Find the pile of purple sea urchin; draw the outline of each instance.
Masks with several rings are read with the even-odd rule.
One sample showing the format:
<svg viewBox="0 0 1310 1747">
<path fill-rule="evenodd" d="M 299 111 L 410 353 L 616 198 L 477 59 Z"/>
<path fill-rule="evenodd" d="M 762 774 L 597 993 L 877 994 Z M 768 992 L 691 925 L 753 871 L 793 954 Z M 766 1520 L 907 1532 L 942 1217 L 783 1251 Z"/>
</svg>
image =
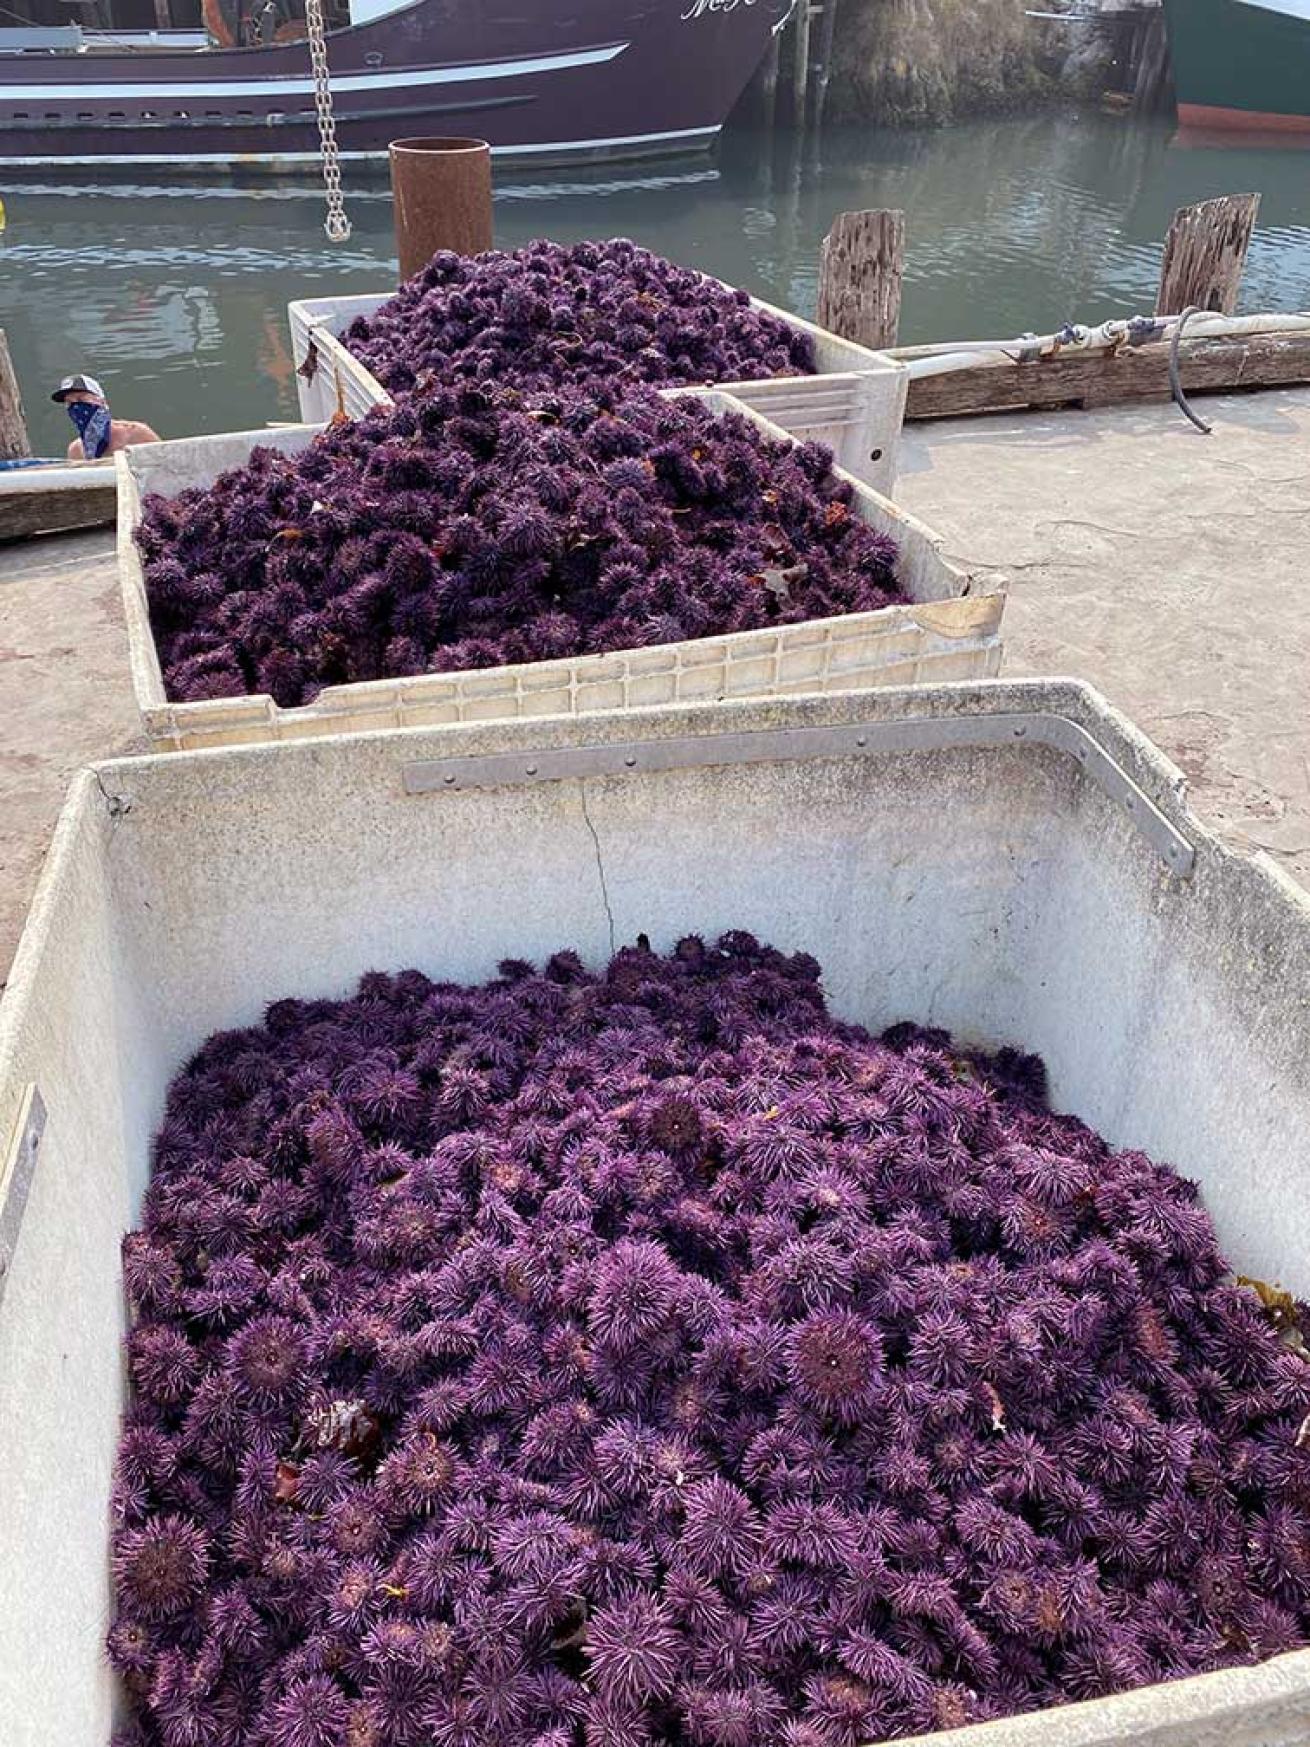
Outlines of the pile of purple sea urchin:
<svg viewBox="0 0 1310 1747">
<path fill-rule="evenodd" d="M 944 1033 L 897 1026 L 879 1041 L 826 1015 L 815 963 L 731 933 L 711 949 L 688 938 L 668 957 L 624 949 L 599 978 L 564 951 L 539 971 L 514 961 L 482 989 L 371 973 L 351 1001 L 279 1001 L 260 1027 L 214 1036 L 172 1086 L 141 1230 L 124 1243 L 132 1388 L 113 1499 L 117 1614 L 108 1643 L 135 1712 L 119 1747 L 846 1747 L 1255 1661 L 1306 1643 L 1310 1600 L 1310 1372 L 1228 1275 L 1193 1187 L 1137 1152 L 1115 1153 L 1077 1120 L 1049 1113 L 1034 1058 L 961 1052 Z"/>
<path fill-rule="evenodd" d="M 393 397 L 457 379 L 509 383 L 523 390 L 555 390 L 567 384 L 693 385 L 815 373 L 815 358 L 808 334 L 752 306 L 748 295 L 623 240 L 562 246 L 541 240 L 513 252 L 490 252 L 470 259 L 443 250 L 372 315 L 355 319 L 342 341 Z"/>
<path fill-rule="evenodd" d="M 695 399 L 664 400 L 648 389 L 622 401 L 570 393 L 527 401 L 514 392 L 466 385 L 331 427 L 299 455 L 257 448 L 246 465 L 170 500 L 148 497 L 138 534 L 152 623 L 168 695 L 177 702 L 267 692 L 283 707 L 307 702 L 328 685 L 596 653 L 875 609 L 898 600 L 895 543 L 858 520 L 826 448 L 771 439 L 742 415 L 717 416 Z"/>
</svg>

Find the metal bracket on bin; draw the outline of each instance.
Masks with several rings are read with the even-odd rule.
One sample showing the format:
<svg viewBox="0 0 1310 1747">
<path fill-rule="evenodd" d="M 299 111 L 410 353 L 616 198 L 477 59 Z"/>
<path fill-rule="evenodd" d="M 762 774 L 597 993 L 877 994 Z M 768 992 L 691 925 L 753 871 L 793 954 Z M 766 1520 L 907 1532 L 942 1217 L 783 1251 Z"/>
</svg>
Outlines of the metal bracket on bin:
<svg viewBox="0 0 1310 1747">
<path fill-rule="evenodd" d="M 0 1167 L 0 1299 L 4 1292 L 47 1118 L 46 1108 L 36 1083 L 29 1083 L 24 1089 L 13 1130 Z"/>
<path fill-rule="evenodd" d="M 405 792 L 414 794 L 521 785 L 583 777 L 659 772 L 677 769 L 827 757 L 843 757 L 1025 743 L 1047 746 L 1071 757 L 1109 798 L 1123 807 L 1139 831 L 1175 875 L 1188 878 L 1194 866 L 1195 848 L 1086 729 L 1065 717 L 1046 711 L 987 715 L 912 718 L 892 721 L 721 733 L 408 762 L 402 769 Z"/>
</svg>

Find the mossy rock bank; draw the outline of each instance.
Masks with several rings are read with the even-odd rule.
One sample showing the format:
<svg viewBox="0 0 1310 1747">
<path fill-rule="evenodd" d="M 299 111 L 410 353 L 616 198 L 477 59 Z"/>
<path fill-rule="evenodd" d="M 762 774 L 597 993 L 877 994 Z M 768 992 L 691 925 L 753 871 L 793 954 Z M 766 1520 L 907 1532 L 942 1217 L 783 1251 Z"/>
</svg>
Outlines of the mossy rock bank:
<svg viewBox="0 0 1310 1747">
<path fill-rule="evenodd" d="M 1044 23 L 1025 16 L 1025 0 L 841 0 L 829 107 L 833 119 L 874 121 L 880 125 L 928 125 L 959 116 L 1029 109 L 1036 103 L 1068 93 L 1051 54 L 1054 46 Z"/>
</svg>

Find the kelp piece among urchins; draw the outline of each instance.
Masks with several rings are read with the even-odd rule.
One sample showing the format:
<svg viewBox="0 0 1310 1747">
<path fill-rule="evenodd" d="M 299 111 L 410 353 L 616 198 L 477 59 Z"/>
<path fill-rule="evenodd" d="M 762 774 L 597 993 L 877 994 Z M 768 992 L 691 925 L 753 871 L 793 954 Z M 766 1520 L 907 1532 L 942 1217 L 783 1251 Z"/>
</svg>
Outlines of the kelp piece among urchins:
<svg viewBox="0 0 1310 1747">
<path fill-rule="evenodd" d="M 988 1059 L 907 1024 L 877 1040 L 826 1015 L 816 964 L 732 933 L 712 948 L 688 938 L 670 956 L 624 949 L 600 977 L 564 951 L 539 971 L 515 961 L 481 989 L 371 973 L 351 1000 L 280 1000 L 259 1027 L 214 1036 L 172 1085 L 141 1229 L 124 1243 L 132 1385 L 112 1504 L 117 1611 L 108 1642 L 137 1718 L 124 1739 L 138 1747 L 666 1747 L 839 1747 L 990 1718 L 1261 1659 L 1306 1643 L 1310 1603 L 1310 1371 L 1227 1272 L 1192 1185 L 1045 1107 L 1040 1063 L 1008 1050 Z"/>
<path fill-rule="evenodd" d="M 815 373 L 816 361 L 809 333 L 753 306 L 747 293 L 662 258 L 626 239 L 563 246 L 542 239 L 510 252 L 493 251 L 469 258 L 442 250 L 371 315 L 356 318 L 343 335 L 343 344 L 395 398 L 454 380 L 506 383 L 527 391 L 596 384 L 700 385 Z"/>
<path fill-rule="evenodd" d="M 325 685 L 526 662 L 671 642 L 880 608 L 898 600 L 895 544 L 853 514 L 851 484 L 834 473 L 827 449 L 770 438 L 741 414 L 717 415 L 692 398 L 667 401 L 647 389 L 623 400 L 572 393 L 526 400 L 514 392 L 466 386 L 331 428 L 294 456 L 256 447 L 245 465 L 170 500 L 148 497 L 138 534 L 153 629 L 169 698 L 179 701 L 268 692 L 281 707 L 308 703 Z"/>
</svg>

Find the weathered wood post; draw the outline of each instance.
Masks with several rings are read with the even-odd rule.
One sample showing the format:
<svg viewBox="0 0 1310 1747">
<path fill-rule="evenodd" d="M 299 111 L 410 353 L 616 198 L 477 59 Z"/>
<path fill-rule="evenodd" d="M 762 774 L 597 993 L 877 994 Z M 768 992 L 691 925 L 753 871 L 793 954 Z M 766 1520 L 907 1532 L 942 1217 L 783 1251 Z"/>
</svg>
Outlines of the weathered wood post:
<svg viewBox="0 0 1310 1747">
<path fill-rule="evenodd" d="M 818 323 L 846 339 L 876 350 L 895 345 L 899 321 L 905 236 L 905 214 L 898 210 L 874 210 L 839 214 L 821 248 Z"/>
<path fill-rule="evenodd" d="M 1236 312 L 1241 280 L 1260 201 L 1259 193 L 1221 197 L 1177 210 L 1166 238 L 1156 310 L 1158 315 L 1177 315 L 1189 307 L 1230 315 Z"/>
<path fill-rule="evenodd" d="M 765 131 L 772 134 L 776 128 L 777 114 L 777 98 L 781 58 L 781 35 L 775 34 L 771 40 L 760 75 L 761 111 L 761 122 Z"/>
<path fill-rule="evenodd" d="M 798 135 L 805 133 L 809 76 L 811 25 L 810 0 L 798 0 L 791 31 L 793 53 L 792 72 L 793 124 Z"/>
<path fill-rule="evenodd" d="M 0 328 L 0 460 L 17 459 L 30 456 L 31 452 L 19 387 L 9 354 L 4 330 Z"/>
<path fill-rule="evenodd" d="M 812 99 L 812 119 L 815 130 L 822 128 L 832 67 L 838 0 L 824 0 L 821 9 L 818 53 L 812 67 L 813 94 Z"/>
<path fill-rule="evenodd" d="M 1133 39 L 1132 62 L 1136 68 L 1131 99 L 1131 110 L 1136 113 L 1152 112 L 1164 108 L 1170 92 L 1171 74 L 1168 39 L 1163 8 L 1156 7 L 1140 14 Z"/>
</svg>

